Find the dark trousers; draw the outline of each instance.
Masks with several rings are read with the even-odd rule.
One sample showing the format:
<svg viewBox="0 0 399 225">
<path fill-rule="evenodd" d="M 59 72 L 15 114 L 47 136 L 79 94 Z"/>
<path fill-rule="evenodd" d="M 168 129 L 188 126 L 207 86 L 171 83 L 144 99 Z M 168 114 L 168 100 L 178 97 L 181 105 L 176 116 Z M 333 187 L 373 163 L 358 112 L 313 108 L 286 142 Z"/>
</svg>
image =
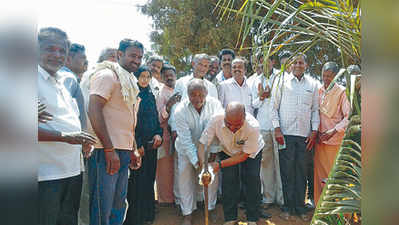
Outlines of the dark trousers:
<svg viewBox="0 0 399 225">
<path fill-rule="evenodd" d="M 302 214 L 306 212 L 304 203 L 305 199 L 306 183 L 306 168 L 307 164 L 306 149 L 305 137 L 285 135 L 284 137 L 286 142 L 286 149 L 280 150 L 279 153 L 280 168 L 283 190 L 284 200 L 284 204 L 281 211 L 292 213 Z"/>
<path fill-rule="evenodd" d="M 313 151 L 306 151 L 307 163 L 306 169 L 307 177 L 307 198 L 309 199 L 313 199 L 314 197 L 314 159 L 313 161 L 314 155 L 314 149 L 311 150 Z"/>
<path fill-rule="evenodd" d="M 240 174 L 239 167 L 241 167 L 241 175 L 244 175 L 243 180 L 244 189 L 246 192 L 245 197 L 245 201 L 247 220 L 254 222 L 258 221 L 259 217 L 259 209 L 261 194 L 260 171 L 260 167 L 262 152 L 260 151 L 254 159 L 250 158 L 243 162 L 239 164 L 233 166 L 222 168 L 222 191 L 224 218 L 225 221 L 231 221 L 237 219 L 237 206 L 240 199 Z M 221 160 L 228 158 L 230 157 L 222 151 L 219 156 Z"/>
<path fill-rule="evenodd" d="M 83 180 L 82 185 L 82 190 L 80 203 L 79 216 L 79 224 L 82 225 L 89 225 L 90 223 L 89 210 L 89 201 L 90 197 L 89 190 L 88 171 L 88 161 L 86 158 L 84 162 L 85 166 L 85 170 L 82 175 Z"/>
<path fill-rule="evenodd" d="M 145 149 L 145 154 L 142 159 L 142 165 L 140 169 L 136 170 L 130 170 L 130 175 L 128 183 L 128 193 L 127 198 L 129 206 L 127 213 L 126 219 L 123 225 L 143 225 L 147 221 L 153 221 L 155 218 L 155 200 L 154 185 L 156 173 L 157 161 L 157 149 Z"/>
<path fill-rule="evenodd" d="M 39 192 L 39 225 L 78 225 L 78 213 L 79 209 L 82 186 L 82 174 L 75 176 L 67 178 L 55 180 L 43 181 L 39 182 L 38 188 Z"/>
</svg>

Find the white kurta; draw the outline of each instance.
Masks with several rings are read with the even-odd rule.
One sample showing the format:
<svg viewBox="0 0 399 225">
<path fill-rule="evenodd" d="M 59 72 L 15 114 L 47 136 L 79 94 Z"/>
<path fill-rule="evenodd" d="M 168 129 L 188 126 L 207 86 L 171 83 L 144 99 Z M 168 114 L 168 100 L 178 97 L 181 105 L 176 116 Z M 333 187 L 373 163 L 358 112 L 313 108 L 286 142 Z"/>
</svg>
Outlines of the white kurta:
<svg viewBox="0 0 399 225">
<path fill-rule="evenodd" d="M 183 215 L 190 215 L 197 207 L 196 203 L 198 199 L 197 193 L 198 189 L 198 172 L 194 166 L 198 163 L 197 148 L 202 133 L 213 115 L 217 113 L 223 112 L 223 108 L 218 100 L 212 97 L 208 96 L 200 114 L 197 112 L 188 99 L 184 100 L 176 106 L 175 116 L 176 124 L 177 137 L 175 145 L 177 153 L 177 183 L 180 197 L 179 201 Z M 217 175 L 215 179 L 209 187 L 209 198 L 208 209 L 213 210 L 216 206 L 218 183 Z M 211 146 L 211 152 L 219 151 L 217 146 Z"/>
</svg>

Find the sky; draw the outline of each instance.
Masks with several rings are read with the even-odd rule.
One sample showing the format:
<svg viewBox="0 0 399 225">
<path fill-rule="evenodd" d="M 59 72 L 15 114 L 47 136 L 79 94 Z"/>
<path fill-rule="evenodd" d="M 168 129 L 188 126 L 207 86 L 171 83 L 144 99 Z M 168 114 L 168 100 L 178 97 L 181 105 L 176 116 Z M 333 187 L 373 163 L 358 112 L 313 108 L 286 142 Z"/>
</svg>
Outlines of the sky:
<svg viewBox="0 0 399 225">
<path fill-rule="evenodd" d="M 152 19 L 142 14 L 138 10 L 137 5 L 144 5 L 148 0 L 41 0 L 36 10 L 38 21 L 38 29 L 45 27 L 52 26 L 57 27 L 65 31 L 72 43 L 76 43 L 83 44 L 86 48 L 86 53 L 89 63 L 89 68 L 96 62 L 102 49 L 106 47 L 112 47 L 117 48 L 121 39 L 125 38 L 129 38 L 140 41 L 144 45 L 145 49 L 150 50 L 150 33 L 152 30 Z"/>
</svg>

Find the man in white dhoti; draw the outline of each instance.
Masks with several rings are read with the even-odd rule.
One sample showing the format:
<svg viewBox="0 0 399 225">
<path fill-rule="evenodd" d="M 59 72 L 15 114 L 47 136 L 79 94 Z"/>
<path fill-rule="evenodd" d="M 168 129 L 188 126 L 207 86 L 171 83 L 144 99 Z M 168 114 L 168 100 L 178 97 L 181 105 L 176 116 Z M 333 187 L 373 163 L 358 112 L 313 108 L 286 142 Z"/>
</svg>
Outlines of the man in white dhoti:
<svg viewBox="0 0 399 225">
<path fill-rule="evenodd" d="M 177 170 L 177 183 L 180 195 L 180 205 L 184 219 L 182 225 L 192 225 L 192 213 L 197 207 L 197 202 L 198 174 L 200 166 L 197 151 L 197 147 L 202 133 L 211 117 L 216 113 L 224 111 L 221 104 L 217 99 L 207 96 L 208 92 L 203 80 L 194 78 L 189 83 L 187 87 L 188 98 L 184 100 L 176 106 L 175 114 L 175 118 L 177 137 L 175 145 L 178 157 Z M 209 186 L 209 201 L 208 208 L 210 211 L 211 220 L 216 220 L 216 214 L 215 209 L 217 197 L 218 180 L 216 179 Z M 211 154 L 210 161 L 215 159 L 218 146 L 211 145 L 210 150 Z"/>
</svg>

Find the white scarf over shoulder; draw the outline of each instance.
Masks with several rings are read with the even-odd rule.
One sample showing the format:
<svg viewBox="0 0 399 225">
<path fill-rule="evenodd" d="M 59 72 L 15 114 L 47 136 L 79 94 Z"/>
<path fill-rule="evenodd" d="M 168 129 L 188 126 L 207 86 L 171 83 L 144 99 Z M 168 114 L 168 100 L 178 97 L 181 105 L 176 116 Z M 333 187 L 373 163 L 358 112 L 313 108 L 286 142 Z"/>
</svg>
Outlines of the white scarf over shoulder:
<svg viewBox="0 0 399 225">
<path fill-rule="evenodd" d="M 130 110 L 135 111 L 132 107 L 137 105 L 138 101 L 137 97 L 139 92 L 139 89 L 137 85 L 137 78 L 132 74 L 127 71 L 117 63 L 108 61 L 104 61 L 104 62 L 97 64 L 94 70 L 89 74 L 85 77 L 83 77 L 81 86 L 90 91 L 90 80 L 100 71 L 105 69 L 109 69 L 113 71 L 117 76 L 120 82 L 121 86 L 121 93 L 125 102 Z"/>
</svg>

